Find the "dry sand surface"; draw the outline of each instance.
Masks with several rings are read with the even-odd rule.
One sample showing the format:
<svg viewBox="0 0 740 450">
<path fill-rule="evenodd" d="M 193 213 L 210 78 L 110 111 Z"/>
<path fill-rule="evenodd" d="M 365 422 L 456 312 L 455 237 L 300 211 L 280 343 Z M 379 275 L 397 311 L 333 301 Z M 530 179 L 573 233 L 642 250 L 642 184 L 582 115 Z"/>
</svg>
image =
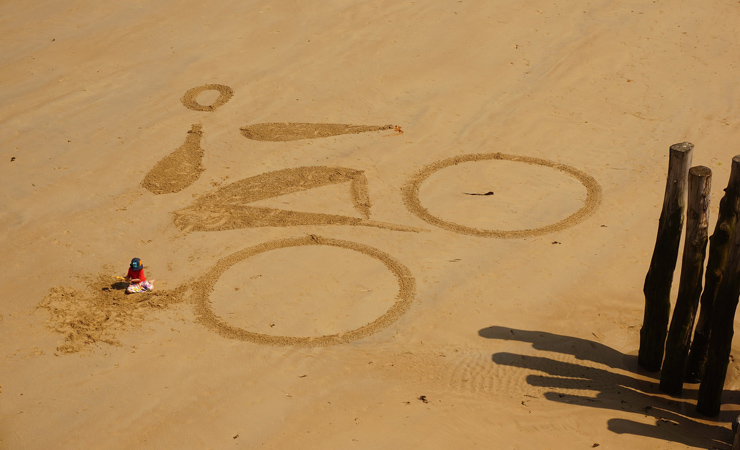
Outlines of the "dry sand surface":
<svg viewBox="0 0 740 450">
<path fill-rule="evenodd" d="M 637 449 L 730 448 L 730 423 L 740 408 L 740 364 L 731 363 L 721 416 L 709 420 L 694 413 L 697 385 L 687 385 L 682 398 L 661 395 L 654 375 L 637 369 L 636 356 L 643 309 L 642 285 L 652 252 L 665 183 L 669 145 L 687 140 L 695 144 L 693 163 L 713 170 L 712 228 L 733 155 L 740 153 L 739 1 L 353 1 L 3 2 L 0 6 L 0 220 L 0 448 L 6 449 L 294 449 L 462 449 Z M 131 257 L 141 257 L 156 292 L 126 296 L 114 275 L 124 275 Z"/>
</svg>

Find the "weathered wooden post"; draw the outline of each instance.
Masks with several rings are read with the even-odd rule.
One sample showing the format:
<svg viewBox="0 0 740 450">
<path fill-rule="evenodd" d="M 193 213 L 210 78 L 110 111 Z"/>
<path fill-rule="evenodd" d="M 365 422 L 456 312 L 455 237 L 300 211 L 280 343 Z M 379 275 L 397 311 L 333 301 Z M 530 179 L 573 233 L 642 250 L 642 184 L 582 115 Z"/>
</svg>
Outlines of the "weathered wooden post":
<svg viewBox="0 0 740 450">
<path fill-rule="evenodd" d="M 740 232 L 734 232 L 731 240 L 726 268 L 721 279 L 715 303 L 710 319 L 710 330 L 708 344 L 708 352 L 697 400 L 697 411 L 702 414 L 713 417 L 719 413 L 721 404 L 721 398 L 731 350 L 732 339 L 734 332 L 734 319 L 740 293 Z"/>
<path fill-rule="evenodd" d="M 688 169 L 691 165 L 693 144 L 685 142 L 670 146 L 669 166 L 663 206 L 660 218 L 656 242 L 649 270 L 646 277 L 643 291 L 645 296 L 645 307 L 643 323 L 640 333 L 640 346 L 638 356 L 638 364 L 649 371 L 659 371 L 663 357 L 670 312 L 670 291 L 678 254 L 682 230 L 685 205 L 685 195 Z"/>
<path fill-rule="evenodd" d="M 710 318 L 721 279 L 726 265 L 730 240 L 735 229 L 737 219 L 740 195 L 740 155 L 733 157 L 730 178 L 725 193 L 720 202 L 717 222 L 713 234 L 710 238 L 709 250 L 704 287 L 700 302 L 701 308 L 688 359 L 685 382 L 696 383 L 700 381 L 707 354 L 707 345 L 710 329 Z"/>
<path fill-rule="evenodd" d="M 682 391 L 687 359 L 689 352 L 691 336 L 702 290 L 702 278 L 708 238 L 708 216 L 711 187 L 711 170 L 703 165 L 689 169 L 686 233 L 683 252 L 679 290 L 667 338 L 660 382 L 660 390 L 670 394 L 676 394 Z"/>
</svg>

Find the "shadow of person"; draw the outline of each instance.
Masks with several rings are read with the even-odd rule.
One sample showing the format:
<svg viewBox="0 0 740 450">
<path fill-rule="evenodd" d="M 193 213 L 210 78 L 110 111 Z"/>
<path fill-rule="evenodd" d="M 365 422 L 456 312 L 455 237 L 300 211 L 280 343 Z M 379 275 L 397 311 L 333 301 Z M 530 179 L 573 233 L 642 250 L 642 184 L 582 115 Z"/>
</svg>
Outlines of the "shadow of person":
<svg viewBox="0 0 740 450">
<path fill-rule="evenodd" d="M 103 288 L 102 290 L 106 291 L 113 290 L 124 290 L 129 286 L 129 282 L 120 281 L 118 282 L 112 283 L 109 288 Z"/>
<path fill-rule="evenodd" d="M 600 343 L 544 332 L 520 330 L 502 327 L 489 327 L 479 331 L 479 335 L 486 338 L 527 342 L 538 350 L 569 355 L 585 363 L 566 362 L 546 357 L 503 352 L 491 355 L 493 363 L 534 372 L 526 377 L 527 383 L 532 386 L 552 389 L 542 395 L 549 401 L 592 408 L 607 409 L 655 418 L 654 425 L 621 418 L 608 419 L 607 428 L 614 433 L 638 435 L 678 443 L 697 448 L 730 448 L 732 435 L 728 425 L 734 418 L 738 411 L 723 411 L 715 422 L 695 413 L 696 388 L 684 389 L 683 398 L 672 398 L 659 393 L 657 379 L 647 372 L 638 371 L 635 359 Z M 614 371 L 603 368 L 597 365 L 606 366 Z"/>
</svg>

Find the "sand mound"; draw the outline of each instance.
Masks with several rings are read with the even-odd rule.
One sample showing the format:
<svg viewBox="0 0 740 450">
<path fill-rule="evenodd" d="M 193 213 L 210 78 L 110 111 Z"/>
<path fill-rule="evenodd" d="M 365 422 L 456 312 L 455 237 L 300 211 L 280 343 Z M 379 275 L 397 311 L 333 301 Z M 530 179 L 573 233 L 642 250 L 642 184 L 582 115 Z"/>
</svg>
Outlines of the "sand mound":
<svg viewBox="0 0 740 450">
<path fill-rule="evenodd" d="M 156 290 L 150 293 L 130 295 L 124 294 L 128 283 L 122 282 L 111 283 L 111 276 L 103 273 L 85 279 L 86 291 L 80 291 L 70 287 L 53 287 L 37 307 L 47 310 L 51 315 L 46 325 L 65 336 L 64 342 L 57 347 L 58 351 L 64 353 L 75 353 L 98 343 L 105 343 L 111 345 L 121 345 L 115 335 L 119 331 L 140 325 L 145 318 L 146 309 L 163 308 L 183 300 L 184 286 L 173 290 Z"/>
</svg>

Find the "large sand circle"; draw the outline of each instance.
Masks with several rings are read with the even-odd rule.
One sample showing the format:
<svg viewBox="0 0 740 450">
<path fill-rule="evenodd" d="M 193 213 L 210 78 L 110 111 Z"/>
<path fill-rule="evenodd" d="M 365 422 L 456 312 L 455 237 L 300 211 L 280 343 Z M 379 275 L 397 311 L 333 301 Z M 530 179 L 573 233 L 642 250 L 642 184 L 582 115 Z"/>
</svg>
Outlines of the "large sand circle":
<svg viewBox="0 0 740 450">
<path fill-rule="evenodd" d="M 352 242 L 308 236 L 301 238 L 273 241 L 238 252 L 222 260 L 196 283 L 201 321 L 228 337 L 266 344 L 319 346 L 347 342 L 373 333 L 394 321 L 408 308 L 414 292 L 414 282 L 408 269 L 388 255 L 376 249 Z"/>
<path fill-rule="evenodd" d="M 572 167 L 541 159 L 495 153 L 466 155 L 446 159 L 430 165 L 414 175 L 404 188 L 403 194 L 405 202 L 410 211 L 431 224 L 451 231 L 485 237 L 523 237 L 543 234 L 571 226 L 591 215 L 600 202 L 600 188 L 592 177 Z"/>
</svg>

